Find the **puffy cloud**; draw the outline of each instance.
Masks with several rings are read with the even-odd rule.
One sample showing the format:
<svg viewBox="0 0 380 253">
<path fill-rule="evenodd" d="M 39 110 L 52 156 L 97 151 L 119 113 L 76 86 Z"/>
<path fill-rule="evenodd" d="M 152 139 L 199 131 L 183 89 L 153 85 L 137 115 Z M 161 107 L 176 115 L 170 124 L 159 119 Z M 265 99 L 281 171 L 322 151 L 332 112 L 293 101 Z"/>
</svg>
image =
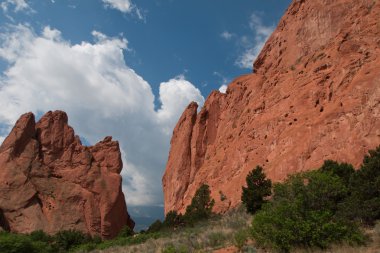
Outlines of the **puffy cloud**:
<svg viewBox="0 0 380 253">
<path fill-rule="evenodd" d="M 225 31 L 220 34 L 220 35 L 223 39 L 228 40 L 229 40 L 235 35 L 227 31 Z"/>
<path fill-rule="evenodd" d="M 222 85 L 219 89 L 220 92 L 222 93 L 226 93 L 228 86 L 226 85 Z"/>
<path fill-rule="evenodd" d="M 112 8 L 120 11 L 124 13 L 130 13 L 134 12 L 140 20 L 145 20 L 145 18 L 141 10 L 129 0 L 102 0 L 106 7 Z"/>
<path fill-rule="evenodd" d="M 265 43 L 274 30 L 274 26 L 268 26 L 264 25 L 260 17 L 254 13 L 250 18 L 249 26 L 251 30 L 254 34 L 253 38 L 245 36 L 241 36 L 241 42 L 244 48 L 243 52 L 238 58 L 235 63 L 235 64 L 241 68 L 247 68 L 251 69 L 254 61 L 257 57 L 265 44 Z"/>
<path fill-rule="evenodd" d="M 204 99 L 199 89 L 198 89 L 193 85 L 190 82 L 186 81 L 183 75 L 181 75 L 168 81 L 160 84 L 159 95 L 160 93 L 160 99 L 162 106 L 158 111 L 158 117 L 161 123 L 161 124 L 165 126 L 165 130 L 167 134 L 171 134 L 173 127 L 176 123 L 178 118 L 176 115 L 180 115 L 185 107 L 189 104 L 188 101 L 195 101 L 201 106 L 203 105 Z"/>
<path fill-rule="evenodd" d="M 158 110 L 154 109 L 155 97 L 149 84 L 132 69 L 125 64 L 123 51 L 128 50 L 128 40 L 122 37 L 109 37 L 97 31 L 93 31 L 94 41 L 72 44 L 63 38 L 60 31 L 46 26 L 40 35 L 26 25 L 8 26 L 0 34 L 0 57 L 10 65 L 0 78 L 0 131 L 0 135 L 4 136 L 4 127 L 10 129 L 21 114 L 30 111 L 40 115 L 44 111 L 61 109 L 68 113 L 70 123 L 78 134 L 93 144 L 109 134 L 119 141 L 123 152 L 124 167 L 122 176 L 128 205 L 150 205 L 162 203 L 161 179 L 166 162 L 171 134 L 169 130 L 173 128 L 185 106 L 193 100 L 203 104 L 204 99 L 197 88 L 182 76 L 176 77 L 160 85 L 160 100 L 162 104 Z"/>
<path fill-rule="evenodd" d="M 25 11 L 33 11 L 32 9 L 25 0 L 6 0 L 2 2 L 1 1 L 0 6 L 4 12 L 7 12 L 11 6 L 12 7 L 13 7 L 14 12 Z"/>
<path fill-rule="evenodd" d="M 130 13 L 132 10 L 132 4 L 130 0 L 102 0 L 105 4 L 105 5 L 118 10 L 125 13 Z"/>
</svg>

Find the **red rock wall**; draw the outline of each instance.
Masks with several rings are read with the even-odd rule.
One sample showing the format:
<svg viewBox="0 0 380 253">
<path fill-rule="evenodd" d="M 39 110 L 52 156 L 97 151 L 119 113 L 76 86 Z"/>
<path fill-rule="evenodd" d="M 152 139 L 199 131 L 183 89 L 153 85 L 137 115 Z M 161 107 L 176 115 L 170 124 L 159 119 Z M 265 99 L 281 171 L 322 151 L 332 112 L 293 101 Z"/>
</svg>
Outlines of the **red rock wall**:
<svg viewBox="0 0 380 253">
<path fill-rule="evenodd" d="M 129 216 L 121 186 L 121 175 L 122 163 L 118 142 L 109 137 L 91 147 L 83 146 L 68 123 L 67 115 L 60 111 L 46 113 L 36 124 L 32 112 L 22 115 L 9 135 L 4 141 L 0 148 L 0 226 L 13 232 L 28 233 L 37 230 L 43 230 L 48 233 L 53 234 L 61 230 L 74 229 L 105 238 L 111 238 L 117 235 L 121 228 L 127 225 L 133 228 L 134 223 Z"/>
<path fill-rule="evenodd" d="M 257 165 L 263 166 L 269 178 L 275 181 L 283 180 L 288 174 L 317 168 L 328 158 L 360 166 L 365 152 L 380 145 L 380 2 L 375 0 L 294 0 L 254 64 L 254 73 L 239 77 L 230 84 L 225 95 L 215 91 L 208 97 L 202 110 L 197 114 L 196 104 L 192 103 L 185 111 L 174 129 L 168 161 L 163 180 L 165 212 L 172 210 L 183 212 L 199 186 L 203 183 L 209 184 L 216 203 L 214 210 L 220 213 L 240 204 L 241 188 L 245 183 L 245 176 Z M 226 196 L 227 200 L 221 201 L 221 192 Z"/>
</svg>

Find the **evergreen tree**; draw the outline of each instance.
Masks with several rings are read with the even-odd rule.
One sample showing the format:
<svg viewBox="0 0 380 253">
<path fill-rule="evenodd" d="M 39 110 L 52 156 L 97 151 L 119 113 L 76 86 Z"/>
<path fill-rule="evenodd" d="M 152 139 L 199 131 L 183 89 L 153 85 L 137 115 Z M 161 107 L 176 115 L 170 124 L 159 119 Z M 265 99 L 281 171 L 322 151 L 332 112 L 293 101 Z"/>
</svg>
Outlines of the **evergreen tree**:
<svg viewBox="0 0 380 253">
<path fill-rule="evenodd" d="M 199 220 L 205 219 L 209 218 L 212 214 L 212 209 L 214 205 L 215 201 L 211 198 L 209 186 L 207 184 L 203 184 L 198 189 L 195 194 L 190 205 L 188 207 L 187 205 L 185 216 L 185 221 L 191 224 Z"/>
<path fill-rule="evenodd" d="M 242 193 L 241 200 L 245 205 L 248 213 L 254 214 L 257 211 L 261 209 L 262 205 L 266 202 L 265 197 L 271 196 L 271 190 L 272 184 L 271 180 L 266 178 L 266 176 L 263 171 L 263 167 L 258 166 L 248 174 L 246 178 L 247 187 L 242 187 Z"/>
</svg>

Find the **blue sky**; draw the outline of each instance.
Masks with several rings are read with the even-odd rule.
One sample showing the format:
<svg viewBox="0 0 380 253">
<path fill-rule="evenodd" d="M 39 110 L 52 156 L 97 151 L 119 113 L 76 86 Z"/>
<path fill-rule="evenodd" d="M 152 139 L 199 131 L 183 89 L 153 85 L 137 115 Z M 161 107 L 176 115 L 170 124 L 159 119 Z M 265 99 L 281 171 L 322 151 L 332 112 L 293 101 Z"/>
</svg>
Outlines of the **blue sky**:
<svg viewBox="0 0 380 253">
<path fill-rule="evenodd" d="M 81 137 L 91 144 L 110 134 L 120 141 L 125 165 L 123 175 L 127 203 L 135 216 L 149 216 L 153 214 L 142 214 L 145 206 L 162 206 L 161 178 L 168 154 L 171 132 L 184 107 L 193 100 L 202 105 L 211 90 L 219 89 L 238 76 L 252 71 L 252 62 L 267 38 L 273 30 L 289 4 L 291 0 L 242 0 L 238 1 L 222 0 L 134 0 L 0 0 L 0 108 L 0 143 L 16 119 L 24 112 L 32 111 L 39 115 L 48 110 L 62 109 L 68 112 L 70 123 Z"/>
</svg>

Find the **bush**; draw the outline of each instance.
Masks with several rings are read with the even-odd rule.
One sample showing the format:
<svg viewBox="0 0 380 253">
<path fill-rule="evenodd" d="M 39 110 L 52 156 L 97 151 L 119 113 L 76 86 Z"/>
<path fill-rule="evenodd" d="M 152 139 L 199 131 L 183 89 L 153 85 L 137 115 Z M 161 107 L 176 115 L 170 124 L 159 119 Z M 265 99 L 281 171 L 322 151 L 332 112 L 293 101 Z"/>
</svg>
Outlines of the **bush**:
<svg viewBox="0 0 380 253">
<path fill-rule="evenodd" d="M 247 230 L 245 229 L 240 229 L 242 230 L 238 230 L 234 235 L 234 244 L 239 250 L 240 251 L 242 250 L 248 240 L 249 234 Z"/>
<path fill-rule="evenodd" d="M 159 220 L 156 220 L 155 222 L 150 225 L 147 231 L 147 233 L 152 233 L 160 231 L 163 227 L 163 223 Z"/>
<path fill-rule="evenodd" d="M 170 244 L 164 248 L 161 252 L 164 253 L 186 253 L 191 252 L 185 247 L 187 246 L 181 245 L 177 247 L 176 247 L 172 244 Z"/>
<path fill-rule="evenodd" d="M 215 248 L 216 247 L 222 246 L 227 239 L 227 237 L 224 233 L 220 232 L 214 232 L 212 233 L 211 233 L 207 236 L 208 246 Z"/>
<path fill-rule="evenodd" d="M 71 249 L 82 244 L 85 244 L 91 242 L 91 237 L 90 237 L 79 231 L 75 230 L 65 230 L 59 232 L 54 236 L 54 240 L 57 247 L 66 251 Z"/>
<path fill-rule="evenodd" d="M 133 236 L 134 232 L 130 227 L 126 225 L 126 226 L 123 227 L 120 231 L 118 235 L 118 237 L 124 237 L 122 238 Z"/>
<path fill-rule="evenodd" d="M 335 161 L 330 160 L 326 160 L 320 169 L 320 171 L 330 173 L 337 176 L 342 179 L 345 185 L 348 185 L 351 176 L 355 173 L 355 169 L 354 168 L 351 164 L 343 163 L 339 163 Z"/>
<path fill-rule="evenodd" d="M 263 172 L 263 167 L 258 166 L 254 169 L 247 175 L 246 180 L 247 187 L 242 187 L 242 193 L 241 200 L 245 205 L 248 213 L 252 213 L 253 214 L 259 210 L 260 210 L 262 205 L 266 202 L 265 197 L 271 196 L 271 190 L 272 184 L 270 179 L 266 179 L 266 175 Z"/>
<path fill-rule="evenodd" d="M 209 187 L 207 184 L 203 184 L 198 189 L 195 194 L 190 205 L 186 207 L 186 212 L 184 216 L 185 221 L 190 224 L 192 224 L 200 220 L 206 219 L 212 216 L 212 209 L 214 205 L 215 201 L 211 199 Z"/>
<path fill-rule="evenodd" d="M 314 211 L 310 210 L 305 213 L 297 204 L 288 202 L 283 202 L 274 206 L 269 204 L 261 211 L 257 213 L 252 222 L 252 236 L 256 239 L 257 243 L 263 246 L 273 248 L 280 251 L 289 252 L 292 248 L 299 247 L 318 247 L 324 249 L 333 243 L 346 242 L 360 244 L 365 242 L 365 237 L 353 223 L 342 221 L 335 219 L 332 213 L 328 211 Z"/>
<path fill-rule="evenodd" d="M 163 226 L 167 228 L 173 228 L 178 227 L 184 225 L 184 219 L 182 215 L 183 214 L 179 214 L 175 211 L 169 211 L 167 214 L 163 223 Z"/>
<path fill-rule="evenodd" d="M 285 183 L 275 184 L 274 189 L 274 200 L 278 202 L 281 201 L 293 202 L 299 204 L 299 207 L 306 211 L 311 210 L 327 210 L 334 213 L 337 209 L 338 204 L 344 200 L 348 193 L 348 189 L 340 178 L 330 173 L 326 173 L 319 171 L 310 171 L 305 173 L 301 173 L 289 176 Z"/>
<path fill-rule="evenodd" d="M 7 233 L 5 232 L 0 232 L 0 252 L 3 253 L 52 253 L 57 251 L 57 249 L 52 247 L 51 245 L 46 242 L 40 241 L 37 239 L 32 239 L 32 237 L 28 235 Z"/>
<path fill-rule="evenodd" d="M 272 202 L 265 205 L 264 208 L 255 215 L 252 224 L 252 234 L 258 243 L 264 246 L 273 248 L 281 251 L 288 252 L 295 247 L 314 247 L 325 248 L 334 243 L 338 243 L 343 241 L 351 243 L 363 243 L 365 238 L 357 226 L 353 223 L 336 215 L 339 204 L 344 200 L 348 193 L 347 188 L 340 177 L 329 172 L 325 172 L 319 170 L 294 175 L 289 177 L 284 183 L 275 185 L 274 190 L 274 197 Z"/>
<path fill-rule="evenodd" d="M 350 195 L 341 206 L 340 211 L 341 215 L 349 219 L 354 219 L 365 224 L 374 225 L 375 221 L 380 219 L 380 146 L 374 150 L 370 150 L 368 155 L 365 156 L 361 168 L 354 173 L 352 175 L 349 182 L 349 187 Z"/>
<path fill-rule="evenodd" d="M 9 233 L 2 233 L 4 232 L 0 233 L 0 252 L 5 253 L 25 253 L 30 252 L 32 253 L 36 252 L 31 240 L 27 236 L 21 235 L 17 235 Z"/>
<path fill-rule="evenodd" d="M 48 242 L 52 242 L 53 238 L 44 232 L 45 231 L 40 230 L 36 230 L 38 231 L 34 231 L 29 235 L 31 240 L 33 241 Z"/>
</svg>

